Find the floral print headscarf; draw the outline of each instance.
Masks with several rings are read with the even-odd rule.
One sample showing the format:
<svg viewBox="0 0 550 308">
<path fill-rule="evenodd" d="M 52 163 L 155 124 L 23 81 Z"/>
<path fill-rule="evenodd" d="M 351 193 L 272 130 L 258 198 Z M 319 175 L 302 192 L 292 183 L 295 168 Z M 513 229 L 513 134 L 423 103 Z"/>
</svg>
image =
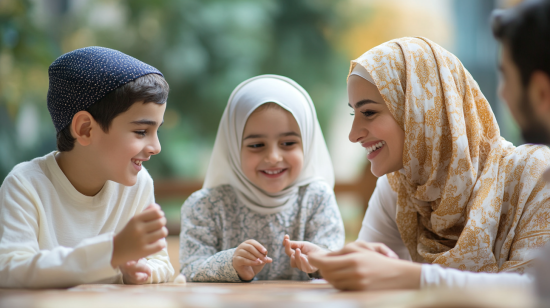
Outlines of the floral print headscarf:
<svg viewBox="0 0 550 308">
<path fill-rule="evenodd" d="M 350 73 L 356 65 L 362 65 L 370 74 L 394 118 L 405 133 L 402 169 L 387 175 L 392 188 L 398 194 L 396 220 L 400 234 L 414 261 L 431 263 L 463 270 L 482 272 L 499 272 L 504 271 L 523 272 L 530 262 L 531 252 L 550 240 L 550 189 L 540 177 L 550 162 L 550 150 L 542 146 L 527 145 L 516 147 L 502 138 L 496 120 L 488 102 L 480 91 L 478 84 L 455 56 L 430 40 L 421 37 L 396 39 L 373 48 L 351 63 Z"/>
</svg>

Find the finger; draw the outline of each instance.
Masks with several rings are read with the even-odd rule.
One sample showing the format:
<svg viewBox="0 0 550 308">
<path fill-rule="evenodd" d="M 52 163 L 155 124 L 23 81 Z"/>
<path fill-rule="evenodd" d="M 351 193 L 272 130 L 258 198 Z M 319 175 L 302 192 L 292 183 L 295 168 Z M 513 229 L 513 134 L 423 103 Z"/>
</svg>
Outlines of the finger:
<svg viewBox="0 0 550 308">
<path fill-rule="evenodd" d="M 265 256 L 267 253 L 267 249 L 258 242 L 254 240 L 247 240 L 245 242 L 254 247 L 255 247 L 255 249 L 263 255 Z"/>
<path fill-rule="evenodd" d="M 398 255 L 392 250 L 390 248 L 383 244 L 379 244 L 381 245 L 377 245 L 377 247 L 376 251 L 387 257 L 395 259 L 399 259 Z"/>
<path fill-rule="evenodd" d="M 145 235 L 145 240 L 147 244 L 150 244 L 155 242 L 166 237 L 168 235 L 168 231 L 166 227 L 162 227 L 162 228 L 156 231 L 154 231 Z"/>
<path fill-rule="evenodd" d="M 314 267 L 310 264 L 310 263 L 307 256 L 303 254 L 302 253 L 300 260 L 301 258 L 302 269 L 304 272 L 311 273 L 316 271 L 318 269 Z"/>
<path fill-rule="evenodd" d="M 167 221 L 165 217 L 161 217 L 161 218 L 153 220 L 143 223 L 143 227 L 146 232 L 148 233 L 159 230 L 160 229 L 165 226 Z"/>
<path fill-rule="evenodd" d="M 144 282 L 145 281 L 149 278 L 150 274 L 143 272 L 137 272 L 136 271 L 135 276 L 136 281 L 140 282 Z"/>
<path fill-rule="evenodd" d="M 362 281 L 358 279 L 354 279 L 346 278 L 345 279 L 331 280 L 329 283 L 339 290 L 349 290 L 347 291 L 363 290 L 367 289 L 365 285 L 360 282 Z"/>
<path fill-rule="evenodd" d="M 238 266 L 256 266 L 261 265 L 264 263 L 259 259 L 251 260 L 243 257 L 241 256 L 236 256 L 235 259 L 235 265 Z"/>
<path fill-rule="evenodd" d="M 290 262 L 291 267 L 294 268 L 298 268 L 298 266 L 296 262 L 295 253 L 293 253 L 290 257 L 291 261 Z"/>
<path fill-rule="evenodd" d="M 146 262 L 138 262 L 134 267 L 134 272 L 147 273 L 145 274 L 151 275 L 152 273 L 151 267 L 146 264 Z"/>
<path fill-rule="evenodd" d="M 146 210 L 141 213 L 136 215 L 135 217 L 141 221 L 145 222 L 158 219 L 165 216 L 163 211 L 158 208 L 152 208 L 147 210 Z"/>
<path fill-rule="evenodd" d="M 288 254 L 286 255 L 291 256 L 294 252 L 293 248 L 292 250 L 291 248 L 291 244 L 289 239 L 285 236 L 284 244 L 285 248 L 285 254 Z"/>
<path fill-rule="evenodd" d="M 289 242 L 290 238 L 289 240 L 289 236 L 290 235 L 286 234 L 283 239 L 283 246 L 285 246 L 287 239 Z"/>
<path fill-rule="evenodd" d="M 144 209 L 144 211 L 152 209 L 161 209 L 160 205 L 156 204 L 157 203 L 153 203 L 149 205 Z"/>
<path fill-rule="evenodd" d="M 238 249 L 235 251 L 235 255 L 238 256 L 251 260 L 255 260 L 259 259 L 259 258 L 247 250 L 243 249 Z"/>
<path fill-rule="evenodd" d="M 166 241 L 163 239 L 162 239 L 146 246 L 144 250 L 145 255 L 144 255 L 140 257 L 145 257 L 151 255 L 160 251 L 166 247 Z"/>
<path fill-rule="evenodd" d="M 256 246 L 253 245 L 249 243 L 245 243 L 247 244 L 242 245 L 242 248 L 249 252 L 258 258 L 263 259 L 265 256 L 265 254 L 261 253 Z M 267 252 L 267 250 L 263 249 Z"/>
</svg>

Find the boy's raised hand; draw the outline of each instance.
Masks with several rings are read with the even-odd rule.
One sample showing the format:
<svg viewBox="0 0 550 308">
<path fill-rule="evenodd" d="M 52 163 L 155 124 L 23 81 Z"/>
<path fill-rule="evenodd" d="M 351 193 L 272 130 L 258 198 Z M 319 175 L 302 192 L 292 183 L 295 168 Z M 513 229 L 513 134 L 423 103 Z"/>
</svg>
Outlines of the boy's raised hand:
<svg viewBox="0 0 550 308">
<path fill-rule="evenodd" d="M 272 259 L 267 256 L 267 250 L 257 241 L 250 239 L 240 244 L 236 249 L 233 255 L 232 264 L 241 280 L 252 280 L 256 274 L 260 272 L 267 263 L 272 263 Z"/>
<path fill-rule="evenodd" d="M 120 232 L 114 236 L 113 245 L 114 245 L 111 263 L 112 267 L 116 268 L 130 261 L 135 261 L 150 255 L 159 251 L 166 247 L 166 243 L 164 238 L 169 234 L 165 226 L 166 220 L 163 212 L 158 204 L 151 204 L 142 212 L 134 216 Z"/>
<path fill-rule="evenodd" d="M 285 249 L 285 253 L 290 257 L 291 267 L 296 268 L 304 272 L 309 273 L 315 273 L 318 269 L 314 266 L 310 264 L 308 259 L 308 255 L 312 253 L 320 253 L 318 254 L 329 253 L 322 248 L 310 242 L 304 241 L 290 241 L 289 235 L 285 235 L 283 242 Z"/>
<path fill-rule="evenodd" d="M 131 261 L 127 262 L 119 267 L 123 275 L 123 282 L 126 284 L 142 284 L 146 282 L 152 273 L 152 269 L 146 264 L 146 259 L 142 258 L 137 261 Z"/>
</svg>

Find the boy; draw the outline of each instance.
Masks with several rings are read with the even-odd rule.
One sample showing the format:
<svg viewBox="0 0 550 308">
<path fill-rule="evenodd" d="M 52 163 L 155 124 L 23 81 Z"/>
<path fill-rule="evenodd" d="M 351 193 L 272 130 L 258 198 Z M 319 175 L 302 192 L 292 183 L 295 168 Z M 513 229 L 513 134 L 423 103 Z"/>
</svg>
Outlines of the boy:
<svg viewBox="0 0 550 308">
<path fill-rule="evenodd" d="M 165 282 L 173 276 L 174 270 L 169 261 L 164 238 L 167 234 L 164 215 L 159 206 L 154 204 L 153 181 L 141 164 L 161 150 L 157 134 L 158 127 L 162 124 L 169 88 L 160 71 L 136 59 L 117 51 L 100 47 L 87 47 L 70 52 L 58 58 L 49 68 L 48 108 L 57 132 L 57 151 L 16 166 L 0 186 L 0 287 L 19 288 L 67 287 L 87 283 L 123 283 L 136 284 Z"/>
</svg>

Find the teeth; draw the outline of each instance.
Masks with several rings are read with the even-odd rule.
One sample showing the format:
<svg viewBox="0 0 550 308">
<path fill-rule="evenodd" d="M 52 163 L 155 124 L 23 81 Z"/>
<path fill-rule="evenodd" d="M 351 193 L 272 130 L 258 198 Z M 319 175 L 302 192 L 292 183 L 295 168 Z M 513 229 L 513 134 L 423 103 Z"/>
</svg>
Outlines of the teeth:
<svg viewBox="0 0 550 308">
<path fill-rule="evenodd" d="M 264 172 L 271 175 L 276 174 L 278 174 L 282 172 L 284 170 L 282 169 L 278 170 L 264 170 Z"/>
<path fill-rule="evenodd" d="M 367 148 L 366 147 L 367 155 L 368 155 L 375 151 L 376 150 L 380 148 L 384 145 L 385 145 L 385 141 L 382 141 L 378 143 L 371 146 Z"/>
<path fill-rule="evenodd" d="M 142 165 L 142 161 L 136 160 L 132 160 L 136 165 L 141 166 Z"/>
</svg>

